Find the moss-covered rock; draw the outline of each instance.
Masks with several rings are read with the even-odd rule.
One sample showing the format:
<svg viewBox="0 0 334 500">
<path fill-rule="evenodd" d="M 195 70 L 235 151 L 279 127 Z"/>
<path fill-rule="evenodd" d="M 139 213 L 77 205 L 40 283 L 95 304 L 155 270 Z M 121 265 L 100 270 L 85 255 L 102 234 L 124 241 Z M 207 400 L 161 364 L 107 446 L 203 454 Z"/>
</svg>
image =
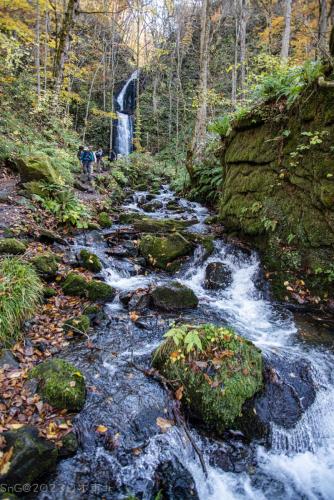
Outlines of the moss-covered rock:
<svg viewBox="0 0 334 500">
<path fill-rule="evenodd" d="M 29 371 L 29 379 L 37 379 L 38 383 L 38 392 L 44 400 L 56 408 L 61 409 L 67 409 L 71 411 L 79 411 L 84 405 L 86 391 L 84 378 L 81 372 L 73 365 L 64 360 L 58 359 L 53 359 L 41 363 Z"/>
<path fill-rule="evenodd" d="M 119 223 L 122 224 L 131 224 L 134 222 L 142 219 L 146 217 L 144 215 L 140 213 L 135 212 L 133 213 L 123 213 L 119 215 Z"/>
<path fill-rule="evenodd" d="M 35 482 L 43 475 L 52 471 L 56 464 L 58 453 L 57 449 L 53 443 L 44 439 L 39 437 L 37 429 L 33 427 L 27 426 L 17 430 L 6 432 L 2 435 L 5 439 L 6 447 L 4 450 L 6 452 L 12 449 L 12 455 L 8 463 L 9 465 L 8 471 L 4 475 L 0 475 L 1 483 L 9 486 L 16 485 L 18 488 L 25 484 L 31 484 Z"/>
<path fill-rule="evenodd" d="M 139 250 L 142 256 L 146 258 L 151 265 L 158 268 L 170 271 L 174 270 L 176 266 L 172 266 L 173 262 L 178 258 L 188 255 L 193 249 L 192 243 L 187 240 L 186 237 L 177 232 L 163 236 L 154 236 L 150 234 L 144 235 L 140 241 Z"/>
<path fill-rule="evenodd" d="M 53 297 L 57 295 L 57 291 L 54 288 L 50 287 L 44 287 L 43 291 L 43 295 L 45 299 L 48 299 Z"/>
<path fill-rule="evenodd" d="M 144 211 L 149 213 L 154 212 L 163 207 L 163 203 L 158 200 L 154 200 L 154 201 L 149 202 L 142 205 L 142 208 Z"/>
<path fill-rule="evenodd" d="M 5 254 L 16 255 L 23 254 L 26 250 L 26 244 L 21 241 L 14 238 L 0 238 L 0 254 Z"/>
<path fill-rule="evenodd" d="M 58 454 L 61 459 L 66 458 L 73 456 L 77 452 L 79 445 L 77 438 L 74 432 L 70 432 L 70 433 L 65 435 L 62 439 L 61 442 L 61 446 L 58 451 Z"/>
<path fill-rule="evenodd" d="M 98 216 L 98 221 L 99 225 L 103 228 L 110 228 L 112 225 L 112 221 L 110 217 L 107 212 L 100 212 Z"/>
<path fill-rule="evenodd" d="M 80 251 L 80 255 L 79 256 L 81 265 L 85 268 L 93 272 L 100 272 L 102 269 L 102 265 L 100 260 L 98 256 L 95 254 L 84 249 Z"/>
<path fill-rule="evenodd" d="M 189 221 L 184 221 L 169 219 L 154 219 L 142 217 L 140 220 L 134 221 L 133 225 L 136 231 L 143 233 L 165 233 L 178 231 L 182 231 L 186 228 L 193 224 Z"/>
<path fill-rule="evenodd" d="M 55 254 L 49 253 L 38 255 L 31 259 L 31 264 L 33 265 L 40 277 L 47 281 L 52 281 L 56 277 L 58 270 L 58 258 Z"/>
<path fill-rule="evenodd" d="M 115 296 L 115 290 L 109 285 L 103 282 L 97 280 L 93 280 L 88 282 L 86 287 L 87 291 L 87 296 L 90 300 L 95 301 L 105 301 L 112 300 Z"/>
<path fill-rule="evenodd" d="M 85 314 L 79 316 L 68 319 L 63 325 L 64 330 L 66 331 L 70 331 L 72 330 L 74 334 L 87 333 L 90 327 L 90 318 Z"/>
<path fill-rule="evenodd" d="M 67 276 L 65 280 L 62 284 L 62 289 L 65 295 L 84 297 L 86 295 L 87 283 L 87 279 L 82 275 L 77 273 L 71 272 Z"/>
<path fill-rule="evenodd" d="M 45 181 L 51 183 L 59 183 L 59 177 L 53 167 L 48 157 L 40 155 L 38 156 L 28 156 L 19 158 L 16 162 L 21 178 L 21 181 L 24 183 L 32 181 Z"/>
<path fill-rule="evenodd" d="M 153 364 L 169 381 L 178 381 L 178 385 L 183 387 L 183 395 L 182 402 L 189 412 L 191 416 L 202 422 L 210 430 L 221 436 L 226 428 L 231 428 L 236 420 L 242 413 L 242 408 L 246 401 L 250 399 L 262 388 L 263 380 L 262 368 L 263 364 L 260 350 L 249 341 L 235 334 L 230 328 L 207 325 L 183 325 L 172 329 L 165 334 L 166 339 L 155 352 L 153 358 Z"/>
<path fill-rule="evenodd" d="M 159 286 L 154 289 L 151 294 L 154 306 L 160 309 L 168 311 L 177 311 L 192 308 L 196 308 L 198 304 L 198 300 L 194 292 L 189 288 L 176 281 L 174 281 L 163 286 Z"/>
</svg>

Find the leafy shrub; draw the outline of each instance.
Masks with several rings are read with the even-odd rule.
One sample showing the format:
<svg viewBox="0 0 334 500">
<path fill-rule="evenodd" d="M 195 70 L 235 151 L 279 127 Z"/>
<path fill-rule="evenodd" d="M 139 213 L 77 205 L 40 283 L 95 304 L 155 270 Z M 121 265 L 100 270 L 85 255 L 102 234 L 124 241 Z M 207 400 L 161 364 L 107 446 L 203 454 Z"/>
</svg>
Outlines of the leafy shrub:
<svg viewBox="0 0 334 500">
<path fill-rule="evenodd" d="M 230 118 L 229 115 L 225 115 L 217 119 L 208 126 L 208 130 L 211 132 L 215 133 L 222 137 L 227 137 L 230 133 L 232 129 L 231 128 Z"/>
<path fill-rule="evenodd" d="M 73 191 L 63 186 L 44 184 L 43 190 L 45 194 L 41 195 L 37 194 L 33 194 L 33 199 L 41 204 L 44 209 L 49 211 L 54 214 L 61 223 L 67 223 L 78 228 L 87 228 L 89 223 L 90 215 L 85 205 L 77 199 Z"/>
<path fill-rule="evenodd" d="M 19 329 L 23 321 L 30 318 L 34 313 L 41 299 L 43 291 L 43 286 L 36 272 L 31 265 L 27 264 L 16 258 L 6 258 L 0 264 L 0 340 L 2 344 L 7 345 L 12 341 L 19 337 Z"/>
</svg>

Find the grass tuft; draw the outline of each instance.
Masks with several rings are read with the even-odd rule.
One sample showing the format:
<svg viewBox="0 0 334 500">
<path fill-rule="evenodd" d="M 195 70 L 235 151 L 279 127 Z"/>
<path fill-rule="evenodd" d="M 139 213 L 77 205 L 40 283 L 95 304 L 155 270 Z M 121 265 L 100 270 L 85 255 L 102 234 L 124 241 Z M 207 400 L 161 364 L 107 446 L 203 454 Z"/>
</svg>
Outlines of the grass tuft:
<svg viewBox="0 0 334 500">
<path fill-rule="evenodd" d="M 42 297 L 43 289 L 43 285 L 36 272 L 31 265 L 25 263 L 21 260 L 17 258 L 6 258 L 0 262 L 0 343 L 7 346 L 20 337 L 20 327 L 22 322 L 33 316 Z"/>
</svg>

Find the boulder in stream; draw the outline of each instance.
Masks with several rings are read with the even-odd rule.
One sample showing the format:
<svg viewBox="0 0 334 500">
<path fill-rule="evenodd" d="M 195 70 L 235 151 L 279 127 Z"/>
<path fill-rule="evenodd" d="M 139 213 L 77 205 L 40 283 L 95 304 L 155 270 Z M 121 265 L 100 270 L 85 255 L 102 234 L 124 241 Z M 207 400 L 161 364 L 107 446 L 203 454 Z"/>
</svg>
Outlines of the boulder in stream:
<svg viewBox="0 0 334 500">
<path fill-rule="evenodd" d="M 155 471 L 153 497 L 158 498 L 172 500 L 200 500 L 197 492 L 195 483 L 189 471 L 181 464 L 179 460 L 176 457 L 171 460 L 161 463 Z"/>
<path fill-rule="evenodd" d="M 158 200 L 154 200 L 154 201 L 149 202 L 142 205 L 142 209 L 146 212 L 154 212 L 157 210 L 158 210 L 163 207 L 163 203 Z"/>
<path fill-rule="evenodd" d="M 16 485 L 19 487 L 26 484 L 31 484 L 35 482 L 45 474 L 49 472 L 55 467 L 57 459 L 58 453 L 57 449 L 53 443 L 44 439 L 39 437 L 37 429 L 28 425 L 17 430 L 6 432 L 1 435 L 5 440 L 5 445 L 4 452 L 8 452 L 12 449 L 12 454 L 8 464 L 8 469 L 5 474 L 0 475 L 1 484 L 11 486 Z M 6 498 L 6 494 L 5 496 L 0 498 Z"/>
<path fill-rule="evenodd" d="M 182 231 L 194 223 L 193 221 L 189 221 L 168 219 L 154 219 L 147 217 L 146 219 L 145 217 L 140 220 L 135 221 L 133 224 L 134 227 L 137 232 L 146 233 L 166 233 L 178 231 Z"/>
<path fill-rule="evenodd" d="M 198 304 L 198 299 L 193 291 L 189 288 L 185 286 L 178 282 L 174 281 L 165 285 L 156 287 L 151 293 L 152 300 L 155 307 L 167 311 L 176 311 L 193 308 L 196 308 Z"/>
<path fill-rule="evenodd" d="M 177 258 L 186 256 L 186 255 L 190 254 L 193 249 L 193 245 L 182 235 L 178 233 L 175 233 L 162 236 L 145 235 L 140 239 L 139 250 L 141 254 L 152 266 L 169 271 L 174 271 L 181 266 L 179 262 L 174 262 Z"/>
<path fill-rule="evenodd" d="M 227 288 L 232 282 L 232 275 L 231 271 L 227 267 L 227 266 L 222 263 L 218 261 L 218 262 L 210 262 L 206 268 L 204 285 L 205 283 L 205 288 L 210 289 L 216 289 Z"/>
<path fill-rule="evenodd" d="M 84 404 L 86 391 L 85 384 L 85 380 L 81 372 L 75 366 L 64 360 L 56 358 L 41 363 L 29 371 L 29 379 L 36 379 L 38 382 L 37 390 L 43 400 L 58 409 L 66 409 L 72 411 L 80 411 Z"/>
<path fill-rule="evenodd" d="M 192 418 L 202 423 L 209 430 L 220 436 L 226 429 L 231 428 L 241 414 L 245 402 L 251 399 L 263 387 L 262 360 L 262 353 L 253 343 L 235 334 L 233 330 L 229 328 L 216 326 L 211 324 L 195 325 L 184 324 L 171 329 L 165 335 L 165 339 L 155 352 L 153 358 L 153 365 L 169 380 L 178 382 L 184 405 Z"/>
<path fill-rule="evenodd" d="M 80 250 L 79 258 L 80 262 L 83 267 L 93 272 L 99 272 L 102 270 L 102 266 L 101 262 L 99 258 L 96 254 L 92 253 L 85 249 Z"/>
</svg>

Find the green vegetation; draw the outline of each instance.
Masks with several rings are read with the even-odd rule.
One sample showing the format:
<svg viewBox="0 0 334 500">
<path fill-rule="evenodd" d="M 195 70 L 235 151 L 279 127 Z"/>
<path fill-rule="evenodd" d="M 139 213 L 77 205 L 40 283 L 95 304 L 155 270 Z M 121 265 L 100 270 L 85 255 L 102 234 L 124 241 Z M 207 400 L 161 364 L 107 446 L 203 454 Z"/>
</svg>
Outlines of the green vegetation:
<svg viewBox="0 0 334 500">
<path fill-rule="evenodd" d="M 73 318 L 71 318 L 64 323 L 63 327 L 65 331 L 73 330 L 75 334 L 85 333 L 89 330 L 90 326 L 90 318 L 85 314 L 81 315 Z"/>
<path fill-rule="evenodd" d="M 112 221 L 107 212 L 100 212 L 98 216 L 98 221 L 99 225 L 103 228 L 110 228 L 112 225 Z"/>
<path fill-rule="evenodd" d="M 150 234 L 143 236 L 140 241 L 139 248 L 141 255 L 147 259 L 148 263 L 155 267 L 172 272 L 176 270 L 180 265 L 180 261 L 176 260 L 180 257 L 188 255 L 193 250 L 193 245 L 183 236 L 179 233 L 171 234 L 163 236 L 154 236 Z"/>
<path fill-rule="evenodd" d="M 98 256 L 95 254 L 84 249 L 80 251 L 80 259 L 82 266 L 89 270 L 93 272 L 100 272 L 102 269 L 102 265 L 100 260 Z"/>
<path fill-rule="evenodd" d="M 242 413 L 243 404 L 260 390 L 263 384 L 261 352 L 249 341 L 235 334 L 232 329 L 224 327 L 218 327 L 211 324 L 197 325 L 184 324 L 173 328 L 164 335 L 165 340 L 154 353 L 153 364 L 172 383 L 177 383 L 179 387 L 183 387 L 183 396 L 182 401 L 192 415 L 199 419 L 218 435 L 222 435 L 225 429 L 232 426 L 235 421 Z"/>
<path fill-rule="evenodd" d="M 38 391 L 44 400 L 56 408 L 74 411 L 80 410 L 84 404 L 86 391 L 85 386 L 85 381 L 81 371 L 71 364 L 64 360 L 58 359 L 53 359 L 42 363 L 33 368 L 29 373 L 29 378 L 34 378 L 38 380 Z"/>
<path fill-rule="evenodd" d="M 0 238 L 0 254 L 6 254 L 15 255 L 24 254 L 27 248 L 25 243 L 16 239 L 12 238 Z"/>
<path fill-rule="evenodd" d="M 38 255 L 31 259 L 31 263 L 34 267 L 41 278 L 45 279 L 46 281 L 50 281 L 55 278 L 58 271 L 58 258 L 55 254 L 49 253 L 45 253 L 47 254 Z"/>
<path fill-rule="evenodd" d="M 113 288 L 109 285 L 100 281 L 96 280 L 87 281 L 84 276 L 70 271 L 62 285 L 63 292 L 67 295 L 83 297 L 86 297 L 93 301 L 106 301 L 113 298 L 115 294 Z"/>
<path fill-rule="evenodd" d="M 20 334 L 20 329 L 22 322 L 32 317 L 36 311 L 37 307 L 41 300 L 43 292 L 43 286 L 36 272 L 31 265 L 27 264 L 16 258 L 7 258 L 0 262 L 0 341 L 3 345 L 7 345 L 19 338 Z"/>
</svg>

